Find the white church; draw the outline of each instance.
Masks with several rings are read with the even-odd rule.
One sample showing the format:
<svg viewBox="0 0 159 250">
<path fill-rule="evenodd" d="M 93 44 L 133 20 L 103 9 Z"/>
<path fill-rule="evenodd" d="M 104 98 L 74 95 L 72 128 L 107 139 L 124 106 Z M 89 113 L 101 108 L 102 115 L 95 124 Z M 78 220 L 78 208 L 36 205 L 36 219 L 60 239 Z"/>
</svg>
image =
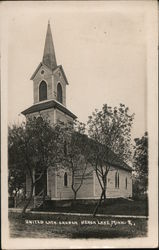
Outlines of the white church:
<svg viewBox="0 0 159 250">
<path fill-rule="evenodd" d="M 66 123 L 72 121 L 77 118 L 66 106 L 66 87 L 68 83 L 65 73 L 62 66 L 57 64 L 50 24 L 48 22 L 44 51 L 42 60 L 33 74 L 31 78 L 33 82 L 33 91 L 34 101 L 33 105 L 22 112 L 22 114 L 26 116 L 26 120 L 29 117 L 35 117 L 42 116 L 45 120 L 45 117 L 49 118 L 53 125 L 59 121 Z M 69 200 L 73 199 L 73 192 L 71 188 L 71 173 L 62 170 L 60 173 L 55 172 L 53 167 L 49 167 L 46 174 L 39 182 L 39 183 L 34 190 L 34 197 L 37 197 L 41 195 L 42 184 L 45 182 L 46 186 L 46 193 L 50 200 Z M 111 171 L 109 171 L 107 178 L 107 198 L 115 198 L 122 197 L 127 198 L 132 197 L 132 170 L 125 162 L 118 161 L 111 167 Z M 88 199 L 92 200 L 99 199 L 102 191 L 95 173 L 91 167 L 92 171 L 88 178 L 84 180 L 82 185 L 77 194 L 77 199 Z M 29 175 L 26 178 L 26 193 L 28 197 L 31 188 Z"/>
</svg>

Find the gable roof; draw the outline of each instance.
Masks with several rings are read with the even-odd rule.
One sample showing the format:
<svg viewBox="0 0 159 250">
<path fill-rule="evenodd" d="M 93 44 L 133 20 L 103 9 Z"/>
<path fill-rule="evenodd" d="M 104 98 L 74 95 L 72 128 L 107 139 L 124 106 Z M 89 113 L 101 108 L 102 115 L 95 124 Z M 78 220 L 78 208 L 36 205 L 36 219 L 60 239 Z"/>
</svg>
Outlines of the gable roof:
<svg viewBox="0 0 159 250">
<path fill-rule="evenodd" d="M 32 106 L 25 110 L 21 112 L 23 115 L 32 114 L 30 113 L 40 112 L 40 111 L 52 108 L 56 108 L 60 110 L 61 111 L 74 119 L 75 119 L 78 117 L 75 115 L 65 107 L 56 101 L 54 100 L 49 100 L 51 101 L 47 101 L 32 105 Z"/>
<path fill-rule="evenodd" d="M 110 153 L 114 159 L 113 158 L 111 165 L 112 163 L 112 166 L 120 168 L 131 172 L 132 170 L 132 168 L 126 163 L 120 159 L 118 155 L 117 155 L 112 151 L 109 149 L 110 151 Z"/>
<path fill-rule="evenodd" d="M 53 73 L 58 69 L 60 69 L 64 78 L 64 80 L 65 80 L 67 85 L 69 85 L 67 78 L 63 69 L 62 65 L 58 65 L 53 71 Z"/>
<path fill-rule="evenodd" d="M 32 75 L 30 79 L 31 80 L 33 80 L 36 75 L 41 67 L 43 66 L 44 67 L 51 72 L 53 71 L 49 69 L 51 68 L 49 68 L 42 62 L 40 62 L 40 63 Z"/>
<path fill-rule="evenodd" d="M 53 74 L 57 69 L 60 69 L 62 73 L 63 77 L 66 82 L 67 85 L 69 85 L 67 78 L 63 69 L 62 65 L 55 66 L 57 67 L 52 70 L 49 69 L 51 68 L 47 68 L 49 67 L 42 62 L 40 62 L 40 63 L 31 77 L 30 80 L 33 80 L 41 67 L 43 66 L 44 67 L 48 70 Z"/>
<path fill-rule="evenodd" d="M 107 146 L 103 145 L 100 143 L 98 143 L 92 139 L 88 137 L 89 140 L 92 146 L 92 147 L 98 145 L 99 145 L 103 148 L 101 149 L 104 150 L 106 155 L 107 155 L 107 163 L 111 165 L 112 166 L 125 170 L 130 172 L 134 170 L 126 163 L 121 159 L 120 160 L 120 156 L 115 153 Z"/>
</svg>

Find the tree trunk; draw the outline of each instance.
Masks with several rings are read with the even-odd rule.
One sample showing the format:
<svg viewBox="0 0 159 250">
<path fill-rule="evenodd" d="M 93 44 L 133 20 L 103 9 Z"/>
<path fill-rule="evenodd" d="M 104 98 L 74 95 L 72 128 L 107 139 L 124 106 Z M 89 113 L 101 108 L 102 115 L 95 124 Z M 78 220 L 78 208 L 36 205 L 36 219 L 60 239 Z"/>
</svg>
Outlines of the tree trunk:
<svg viewBox="0 0 159 250">
<path fill-rule="evenodd" d="M 105 173 L 103 181 L 104 186 L 103 189 L 103 201 L 105 205 L 106 202 L 106 193 L 107 181 L 107 177 L 106 173 Z"/>
<path fill-rule="evenodd" d="M 42 205 L 44 209 L 45 207 L 45 198 L 47 194 L 46 195 L 47 186 L 46 188 L 46 183 L 44 183 L 43 196 L 43 204 Z"/>
<path fill-rule="evenodd" d="M 105 192 L 104 189 L 103 189 L 99 200 L 93 212 L 93 217 L 95 217 L 99 207 L 101 205 L 102 199 L 103 196 Z"/>
<path fill-rule="evenodd" d="M 103 200 L 105 204 L 106 202 L 106 180 L 104 184 L 103 195 Z"/>
<path fill-rule="evenodd" d="M 34 186 L 32 181 L 31 185 L 31 189 L 30 194 L 28 200 L 23 209 L 22 212 L 23 216 L 25 214 L 26 210 L 32 199 L 33 195 L 33 190 Z"/>
<path fill-rule="evenodd" d="M 105 204 L 106 201 L 106 190 L 104 188 L 103 193 L 103 198 Z"/>
<path fill-rule="evenodd" d="M 18 207 L 17 206 L 17 203 L 16 196 L 14 196 L 14 208 Z"/>
<path fill-rule="evenodd" d="M 77 192 L 75 190 L 74 192 L 74 201 L 75 201 L 77 196 Z"/>
<path fill-rule="evenodd" d="M 77 191 L 76 191 L 73 189 L 72 188 L 73 194 L 73 199 L 71 203 L 71 204 L 73 207 L 76 203 Z"/>
<path fill-rule="evenodd" d="M 18 207 L 17 206 L 17 192 L 16 190 L 14 197 L 14 208 Z"/>
</svg>

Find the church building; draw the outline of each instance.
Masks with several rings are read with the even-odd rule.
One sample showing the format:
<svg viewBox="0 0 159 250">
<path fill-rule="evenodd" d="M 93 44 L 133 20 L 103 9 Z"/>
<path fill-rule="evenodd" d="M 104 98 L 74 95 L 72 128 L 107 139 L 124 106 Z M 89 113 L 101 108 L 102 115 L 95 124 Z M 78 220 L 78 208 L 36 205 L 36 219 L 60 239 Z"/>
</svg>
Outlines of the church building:
<svg viewBox="0 0 159 250">
<path fill-rule="evenodd" d="M 45 119 L 47 116 L 53 125 L 59 121 L 66 123 L 70 122 L 77 118 L 66 106 L 66 89 L 68 82 L 62 65 L 57 64 L 50 23 L 48 23 L 47 31 L 42 61 L 37 68 L 31 77 L 33 84 L 33 95 L 34 101 L 33 105 L 22 112 L 22 114 L 26 116 L 26 120 L 29 117 L 36 117 L 41 116 Z M 124 197 L 125 198 L 132 197 L 132 170 L 125 162 L 116 162 L 109 172 L 107 178 L 107 197 L 110 198 Z M 41 180 L 41 182 L 46 182 L 46 193 L 50 200 L 64 200 L 73 199 L 73 192 L 71 188 L 71 174 L 63 170 L 59 173 L 55 172 L 53 167 L 50 166 L 47 171 L 46 175 Z M 98 199 L 101 194 L 101 188 L 95 173 L 92 167 L 92 171 L 88 178 L 83 181 L 83 184 L 77 194 L 77 199 Z M 29 176 L 26 176 L 26 193 L 28 197 L 31 188 Z M 40 187 L 43 185 L 39 185 L 34 191 L 34 198 L 42 195 Z"/>
</svg>

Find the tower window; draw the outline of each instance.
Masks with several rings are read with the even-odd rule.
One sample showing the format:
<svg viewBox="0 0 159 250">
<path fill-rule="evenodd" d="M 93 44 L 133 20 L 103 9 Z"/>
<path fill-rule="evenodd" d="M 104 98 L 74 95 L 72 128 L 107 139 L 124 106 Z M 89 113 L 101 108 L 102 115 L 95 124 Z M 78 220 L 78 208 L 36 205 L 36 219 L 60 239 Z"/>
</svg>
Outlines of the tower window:
<svg viewBox="0 0 159 250">
<path fill-rule="evenodd" d="M 115 188 L 119 188 L 119 172 L 116 172 L 115 175 Z"/>
<path fill-rule="evenodd" d="M 65 171 L 64 178 L 64 186 L 67 187 L 68 185 L 68 177 L 66 172 Z"/>
<path fill-rule="evenodd" d="M 42 81 L 39 86 L 39 101 L 42 101 L 47 99 L 47 85 L 45 81 Z"/>
<path fill-rule="evenodd" d="M 63 102 L 62 89 L 61 85 L 62 84 L 58 83 L 57 88 L 57 101 L 61 103 Z"/>
</svg>

